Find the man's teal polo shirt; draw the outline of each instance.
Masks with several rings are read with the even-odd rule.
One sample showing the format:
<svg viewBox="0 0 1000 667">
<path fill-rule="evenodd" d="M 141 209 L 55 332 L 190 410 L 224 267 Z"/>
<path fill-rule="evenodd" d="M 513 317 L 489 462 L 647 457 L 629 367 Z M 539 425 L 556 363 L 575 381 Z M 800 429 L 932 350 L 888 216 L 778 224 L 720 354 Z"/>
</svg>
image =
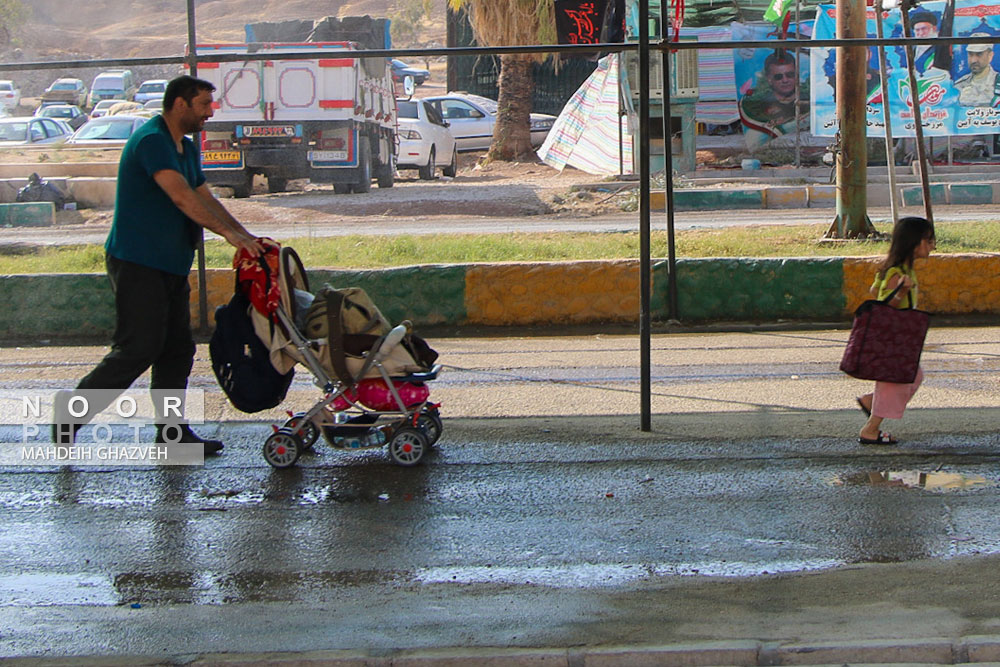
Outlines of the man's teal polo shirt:
<svg viewBox="0 0 1000 667">
<path fill-rule="evenodd" d="M 180 173 L 193 189 L 205 183 L 198 152 L 189 137 L 183 137 L 183 154 L 179 154 L 161 114 L 157 115 L 134 132 L 123 149 L 118 170 L 116 204 L 113 222 L 105 247 L 109 254 L 119 259 L 154 268 L 171 274 L 186 275 L 190 273 L 199 227 L 180 210 L 154 180 L 153 175 L 160 170 L 169 169 Z"/>
</svg>

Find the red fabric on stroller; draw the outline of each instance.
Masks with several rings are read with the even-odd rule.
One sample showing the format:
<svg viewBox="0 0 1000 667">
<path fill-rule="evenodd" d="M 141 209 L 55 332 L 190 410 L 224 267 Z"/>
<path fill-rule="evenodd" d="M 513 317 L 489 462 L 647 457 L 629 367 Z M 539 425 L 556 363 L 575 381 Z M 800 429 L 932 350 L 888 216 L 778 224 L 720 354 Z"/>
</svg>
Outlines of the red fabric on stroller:
<svg viewBox="0 0 1000 667">
<path fill-rule="evenodd" d="M 239 249 L 234 255 L 233 266 L 237 273 L 237 284 L 257 311 L 269 319 L 274 314 L 280 303 L 281 292 L 278 278 L 279 274 L 279 262 L 280 244 L 270 238 L 260 238 L 265 247 L 265 253 L 259 257 L 253 257 L 244 249 Z"/>
</svg>

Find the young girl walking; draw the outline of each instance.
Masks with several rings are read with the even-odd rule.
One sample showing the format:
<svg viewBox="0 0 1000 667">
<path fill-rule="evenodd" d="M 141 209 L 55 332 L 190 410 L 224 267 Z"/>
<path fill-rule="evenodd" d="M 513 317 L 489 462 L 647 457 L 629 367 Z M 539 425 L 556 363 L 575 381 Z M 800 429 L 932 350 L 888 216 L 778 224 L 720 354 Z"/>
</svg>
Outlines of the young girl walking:
<svg viewBox="0 0 1000 667">
<path fill-rule="evenodd" d="M 889 304 L 897 308 L 918 308 L 918 280 L 913 265 L 915 259 L 928 257 L 936 245 L 934 225 L 923 217 L 902 217 L 894 226 L 889 250 L 876 275 L 870 291 L 879 300 L 885 299 L 898 286 L 902 285 Z M 889 433 L 879 430 L 883 419 L 901 419 L 906 406 L 921 384 L 923 377 L 922 369 L 918 368 L 913 383 L 905 384 L 877 381 L 873 392 L 857 397 L 857 403 L 869 418 L 859 432 L 858 441 L 862 444 L 889 445 L 897 442 Z"/>
</svg>

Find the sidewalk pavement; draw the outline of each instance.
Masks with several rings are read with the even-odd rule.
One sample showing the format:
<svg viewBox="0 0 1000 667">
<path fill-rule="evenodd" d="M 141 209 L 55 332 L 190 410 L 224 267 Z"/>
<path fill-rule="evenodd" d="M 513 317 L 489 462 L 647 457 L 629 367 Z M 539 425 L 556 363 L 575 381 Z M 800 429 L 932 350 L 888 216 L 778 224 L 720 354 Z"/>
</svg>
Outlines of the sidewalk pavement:
<svg viewBox="0 0 1000 667">
<path fill-rule="evenodd" d="M 638 336 L 612 335 L 431 339 L 446 368 L 432 388 L 431 398 L 441 402 L 447 433 L 473 433 L 486 440 L 595 444 L 612 438 L 635 443 L 705 440 L 720 449 L 761 438 L 811 439 L 827 438 L 839 448 L 851 448 L 863 418 L 853 399 L 871 384 L 844 377 L 836 368 L 847 330 L 789 331 L 655 335 L 652 347 L 652 432 L 639 432 Z M 995 556 L 882 564 L 859 564 L 811 574 L 708 581 L 705 591 L 683 593 L 689 579 L 651 590 L 619 593 L 669 607 L 673 599 L 691 624 L 708 613 L 700 632 L 713 640 L 681 644 L 650 642 L 644 631 L 626 632 L 613 644 L 528 648 L 455 646 L 451 648 L 384 651 L 354 650 L 242 655 L 236 645 L 230 653 L 166 658 L 130 657 L 81 659 L 31 658 L 8 660 L 10 665 L 140 665 L 167 664 L 220 665 L 334 665 L 338 666 L 483 665 L 607 666 L 696 665 L 946 664 L 1000 662 L 1000 617 L 993 612 L 998 599 Z M 995 436 L 1000 410 L 1000 342 L 995 328 L 932 328 L 922 362 L 928 376 L 904 418 L 890 427 L 903 441 L 900 448 L 859 449 L 865 456 L 906 452 L 906 438 Z M 104 353 L 104 347 L 0 348 L 0 387 L 25 382 L 61 383 L 78 378 Z M 205 345 L 199 347 L 192 385 L 207 389 L 209 421 L 246 422 L 249 417 L 231 410 L 213 383 Z M 299 373 L 286 405 L 306 405 L 316 397 L 305 372 Z M 878 630 L 879 640 L 848 630 L 860 622 Z M 251 420 L 283 419 L 282 410 L 251 416 Z M 303 621 L 289 609 L 289 628 Z M 836 590 L 839 606 L 824 607 Z M 974 634 L 995 627 L 997 634 Z"/>
</svg>

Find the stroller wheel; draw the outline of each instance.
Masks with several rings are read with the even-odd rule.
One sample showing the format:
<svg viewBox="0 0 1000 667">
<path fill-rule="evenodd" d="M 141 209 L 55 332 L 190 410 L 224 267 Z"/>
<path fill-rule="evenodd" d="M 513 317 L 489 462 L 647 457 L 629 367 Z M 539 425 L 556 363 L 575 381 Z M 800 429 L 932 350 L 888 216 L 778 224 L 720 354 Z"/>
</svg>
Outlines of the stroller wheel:
<svg viewBox="0 0 1000 667">
<path fill-rule="evenodd" d="M 411 427 L 404 427 L 397 430 L 389 442 L 388 447 L 390 456 L 395 463 L 405 467 L 415 466 L 421 461 L 424 455 L 429 448 L 428 439 L 423 430 Z"/>
<path fill-rule="evenodd" d="M 302 430 L 299 436 L 303 450 L 310 450 L 318 439 L 320 435 L 320 431 L 313 421 L 308 421 L 303 425 Z M 297 430 L 299 425 L 299 421 L 305 416 L 305 413 L 296 413 L 284 423 L 282 428 L 288 429 L 293 432 Z"/>
<path fill-rule="evenodd" d="M 291 467 L 297 460 L 303 449 L 302 441 L 290 429 L 282 428 L 267 438 L 263 447 L 263 456 L 271 466 L 281 469 Z"/>
<path fill-rule="evenodd" d="M 439 413 L 435 408 L 421 412 L 417 420 L 417 427 L 422 429 L 427 437 L 428 447 L 433 447 L 440 437 L 443 428 L 443 424 Z"/>
</svg>

